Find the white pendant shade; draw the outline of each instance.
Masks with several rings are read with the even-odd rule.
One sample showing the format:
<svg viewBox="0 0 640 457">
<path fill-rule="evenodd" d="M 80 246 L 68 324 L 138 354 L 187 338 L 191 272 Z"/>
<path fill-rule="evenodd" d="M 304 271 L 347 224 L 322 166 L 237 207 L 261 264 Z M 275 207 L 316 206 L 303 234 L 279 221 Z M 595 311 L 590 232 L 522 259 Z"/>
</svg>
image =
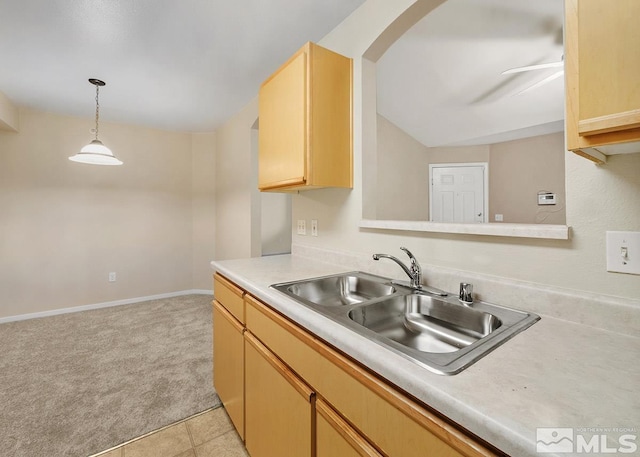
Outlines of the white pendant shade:
<svg viewBox="0 0 640 457">
<path fill-rule="evenodd" d="M 81 151 L 73 156 L 69 157 L 69 160 L 76 162 L 83 163 L 101 165 L 121 165 L 124 163 L 116 158 L 108 147 L 104 146 L 101 141 L 96 139 L 91 141 L 88 145 L 84 146 Z"/>
</svg>

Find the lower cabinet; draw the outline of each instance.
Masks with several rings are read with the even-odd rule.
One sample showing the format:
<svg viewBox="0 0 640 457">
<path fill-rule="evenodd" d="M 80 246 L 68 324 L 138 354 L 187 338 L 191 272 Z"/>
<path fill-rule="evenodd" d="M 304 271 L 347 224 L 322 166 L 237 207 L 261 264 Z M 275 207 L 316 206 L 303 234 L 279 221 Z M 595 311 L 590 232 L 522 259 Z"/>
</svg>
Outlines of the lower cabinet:
<svg viewBox="0 0 640 457">
<path fill-rule="evenodd" d="M 244 326 L 232 316 L 218 301 L 214 301 L 213 308 L 213 326 L 214 372 L 213 376 L 215 388 L 227 412 L 240 436 L 244 438 L 244 407 L 244 345 L 243 336 Z"/>
<path fill-rule="evenodd" d="M 312 456 L 313 414 L 314 392 L 305 384 L 283 363 L 250 333 L 246 332 L 244 336 L 245 342 L 245 437 L 246 449 L 252 457 L 308 457 Z"/>
<path fill-rule="evenodd" d="M 244 327 L 219 305 L 214 308 L 214 332 L 215 387 L 244 441 L 251 457 L 359 457 L 490 457 L 506 455 L 407 395 L 392 384 L 375 374 L 247 293 L 243 293 Z M 236 421 L 240 402 L 233 400 L 243 396 L 244 421 Z M 228 366 L 237 373 L 223 381 L 219 378 Z M 239 363 L 244 365 L 242 391 L 238 387 Z M 237 353 L 234 364 L 227 359 Z M 238 350 L 239 338 L 245 349 Z M 227 383 L 235 386 L 226 390 Z M 217 349 L 219 344 L 225 351 Z"/>
</svg>

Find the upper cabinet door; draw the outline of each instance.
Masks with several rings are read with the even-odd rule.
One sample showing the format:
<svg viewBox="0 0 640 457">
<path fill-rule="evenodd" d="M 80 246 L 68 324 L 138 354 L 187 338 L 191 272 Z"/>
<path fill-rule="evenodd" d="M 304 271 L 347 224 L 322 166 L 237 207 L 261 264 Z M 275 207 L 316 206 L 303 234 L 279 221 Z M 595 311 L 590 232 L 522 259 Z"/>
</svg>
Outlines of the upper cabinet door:
<svg viewBox="0 0 640 457">
<path fill-rule="evenodd" d="M 262 85 L 259 95 L 259 178 L 260 188 L 280 187 L 290 185 L 304 185 L 307 179 L 306 171 L 307 149 L 306 121 L 307 115 L 307 52 L 300 52 L 273 76 Z"/>
<path fill-rule="evenodd" d="M 312 43 L 307 43 L 279 69 L 261 85 L 259 96 L 259 189 L 289 191 L 325 187 L 352 187 L 352 60 Z"/>
<path fill-rule="evenodd" d="M 566 129 L 568 149 L 598 163 L 606 162 L 606 155 L 619 153 L 640 152 L 640 43 L 640 28 L 636 22 L 640 14 L 640 0 L 565 0 L 565 59 L 567 104 Z"/>
</svg>

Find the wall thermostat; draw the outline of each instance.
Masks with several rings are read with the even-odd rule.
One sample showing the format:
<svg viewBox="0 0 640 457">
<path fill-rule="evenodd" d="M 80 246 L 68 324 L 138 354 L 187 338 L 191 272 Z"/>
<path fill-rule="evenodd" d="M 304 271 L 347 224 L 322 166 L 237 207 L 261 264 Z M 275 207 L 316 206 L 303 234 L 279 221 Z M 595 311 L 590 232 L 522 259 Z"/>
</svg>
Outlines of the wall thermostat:
<svg viewBox="0 0 640 457">
<path fill-rule="evenodd" d="M 548 192 L 549 193 L 539 193 L 538 196 L 538 205 L 555 205 L 556 203 L 556 195 L 557 194 Z"/>
</svg>

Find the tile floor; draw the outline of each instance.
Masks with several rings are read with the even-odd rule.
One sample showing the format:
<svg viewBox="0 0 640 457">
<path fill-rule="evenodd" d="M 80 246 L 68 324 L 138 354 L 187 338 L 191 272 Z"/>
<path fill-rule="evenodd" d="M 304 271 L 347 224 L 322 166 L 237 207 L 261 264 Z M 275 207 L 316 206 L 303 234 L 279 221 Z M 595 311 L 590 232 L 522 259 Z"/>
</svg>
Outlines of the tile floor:
<svg viewBox="0 0 640 457">
<path fill-rule="evenodd" d="M 97 454 L 92 457 L 249 457 L 223 406 L 215 409 L 196 415 L 146 436 L 136 439 L 117 448 Z"/>
</svg>

